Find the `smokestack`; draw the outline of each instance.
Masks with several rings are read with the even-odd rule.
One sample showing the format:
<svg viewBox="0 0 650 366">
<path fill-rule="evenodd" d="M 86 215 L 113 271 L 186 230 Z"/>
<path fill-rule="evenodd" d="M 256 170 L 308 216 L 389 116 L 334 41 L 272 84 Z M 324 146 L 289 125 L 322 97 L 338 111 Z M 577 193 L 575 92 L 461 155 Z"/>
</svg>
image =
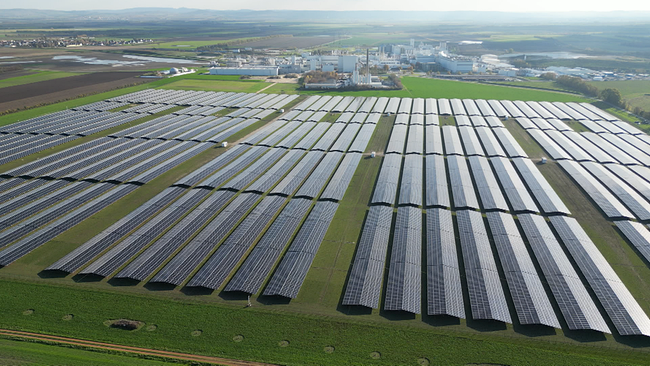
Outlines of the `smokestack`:
<svg viewBox="0 0 650 366">
<path fill-rule="evenodd" d="M 367 63 L 366 68 L 366 73 L 368 82 L 369 84 L 370 79 L 369 62 L 369 48 L 367 48 L 367 60 L 366 58 Z"/>
</svg>

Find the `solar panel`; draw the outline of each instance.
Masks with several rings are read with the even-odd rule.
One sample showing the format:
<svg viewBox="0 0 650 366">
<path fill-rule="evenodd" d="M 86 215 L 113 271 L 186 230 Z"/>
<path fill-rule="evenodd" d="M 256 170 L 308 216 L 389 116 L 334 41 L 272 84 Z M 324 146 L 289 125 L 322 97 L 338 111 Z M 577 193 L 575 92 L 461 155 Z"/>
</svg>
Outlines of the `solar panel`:
<svg viewBox="0 0 650 366">
<path fill-rule="evenodd" d="M 386 206 L 370 206 L 363 228 L 342 302 L 343 305 L 357 305 L 372 308 L 378 308 L 388 245 L 393 217 L 393 208 Z"/>
<path fill-rule="evenodd" d="M 388 154 L 402 154 L 404 150 L 406 141 L 408 126 L 406 125 L 394 125 L 392 132 L 387 145 L 386 152 Z"/>
<path fill-rule="evenodd" d="M 581 164 L 585 168 L 616 196 L 620 201 L 624 203 L 629 210 L 639 219 L 644 221 L 650 219 L 650 204 L 638 193 L 631 187 L 608 170 L 603 166 L 599 164 L 591 162 L 586 162 Z"/>
<path fill-rule="evenodd" d="M 464 306 L 454 231 L 451 211 L 438 208 L 434 208 L 426 210 L 426 220 L 427 240 L 426 244 L 427 272 L 427 315 L 433 315 L 443 314 L 465 319 Z"/>
<path fill-rule="evenodd" d="M 311 200 L 302 198 L 293 198 L 289 202 L 267 230 L 253 250 L 225 288 L 224 291 L 238 291 L 253 294 L 258 292 L 271 271 L 274 265 L 311 206 Z"/>
<path fill-rule="evenodd" d="M 544 275 L 545 279 L 569 329 L 573 330 L 588 329 L 609 333 L 611 332 L 592 299 L 546 221 L 542 216 L 530 214 L 519 214 L 518 219 L 524 234 Z"/>
<path fill-rule="evenodd" d="M 440 128 L 436 125 L 429 125 L 425 127 L 425 154 L 436 154 L 443 155 L 443 146 L 441 132 Z"/>
<path fill-rule="evenodd" d="M 371 203 L 375 204 L 379 203 L 383 203 L 391 205 L 395 203 L 396 195 L 402 162 L 402 155 L 389 154 L 384 156 L 380 172 L 377 181 Z"/>
<path fill-rule="evenodd" d="M 594 244 L 575 219 L 561 216 L 551 216 L 550 220 L 553 226 L 558 233 L 562 241 L 591 287 L 602 306 L 620 335 L 650 335 L 650 320 Z"/>
<path fill-rule="evenodd" d="M 491 129 L 488 127 L 477 127 L 475 130 L 485 150 L 485 155 L 489 157 L 499 156 L 503 157 L 507 156 L 505 152 L 502 148 Z"/>
<path fill-rule="evenodd" d="M 430 156 L 426 156 L 426 184 L 425 188 L 426 196 L 426 205 L 429 207 L 433 206 L 446 207 L 450 207 L 449 192 L 447 181 L 447 176 L 444 157 L 439 155 L 432 155 Z"/>
<path fill-rule="evenodd" d="M 418 206 L 422 205 L 422 193 L 423 171 L 423 158 L 419 155 L 406 155 L 404 162 L 404 166 L 401 179 L 399 199 L 399 204 L 405 204 Z"/>
<path fill-rule="evenodd" d="M 187 240 L 200 230 L 206 223 L 220 211 L 236 193 L 229 191 L 216 191 L 192 210 L 176 224 L 150 246 L 139 255 L 115 276 L 117 278 L 128 278 L 139 281 L 143 281 L 155 272 L 161 264 L 165 262 L 174 253 L 185 244 Z"/>
<path fill-rule="evenodd" d="M 447 157 L 447 167 L 450 181 L 449 181 L 452 191 L 453 203 L 453 207 L 457 209 L 466 208 L 479 209 L 479 204 L 474 189 L 471 176 L 467 164 L 466 159 L 463 157 L 453 155 Z"/>
<path fill-rule="evenodd" d="M 514 164 L 533 197 L 535 198 L 539 206 L 544 213 L 552 213 L 571 214 L 567 207 L 564 204 L 555 191 L 531 160 L 522 158 L 511 159 L 513 164 Z"/>
<path fill-rule="evenodd" d="M 619 200 L 615 197 L 600 183 L 578 163 L 570 161 L 560 161 L 560 165 L 596 204 L 608 218 L 634 218 L 634 215 L 623 206 Z"/>
<path fill-rule="evenodd" d="M 490 159 L 503 190 L 510 203 L 511 208 L 513 212 L 539 212 L 539 209 L 528 192 L 523 182 L 518 175 L 512 164 L 507 158 L 495 157 Z"/>
<path fill-rule="evenodd" d="M 491 319 L 511 323 L 510 315 L 492 251 L 481 213 L 469 210 L 458 210 L 456 215 L 467 283 L 472 317 L 474 319 Z"/>
<path fill-rule="evenodd" d="M 445 153 L 448 155 L 462 155 L 464 154 L 457 128 L 453 126 L 449 126 L 445 125 L 447 126 L 442 126 L 442 129 L 444 141 Z"/>
<path fill-rule="evenodd" d="M 319 193 L 323 190 L 329 179 L 338 165 L 344 154 L 336 152 L 329 152 L 325 156 L 311 173 L 295 195 L 304 197 L 313 198 L 317 197 Z"/>
<path fill-rule="evenodd" d="M 212 289 L 217 289 L 222 285 L 228 276 L 252 246 L 279 210 L 286 198 L 275 196 L 266 196 L 251 212 L 215 252 L 187 284 L 188 287 L 202 287 Z"/>
<path fill-rule="evenodd" d="M 255 193 L 243 193 L 238 196 L 218 215 L 208 224 L 149 281 L 152 282 L 161 282 L 176 285 L 181 285 L 190 274 L 228 234 L 254 205 L 261 196 Z"/>
<path fill-rule="evenodd" d="M 511 215 L 499 212 L 488 212 L 486 215 L 490 229 L 506 279 L 517 316 L 521 324 L 540 324 L 557 328 L 561 328 L 541 281 L 513 218 Z"/>
<path fill-rule="evenodd" d="M 519 157 L 529 157 L 519 144 L 510 133 L 507 129 L 503 128 L 494 128 L 492 130 L 508 155 L 508 156 L 512 158 Z"/>
<path fill-rule="evenodd" d="M 507 211 L 508 207 L 500 188 L 488 161 L 487 158 L 480 156 L 469 156 L 469 161 L 477 190 L 484 210 L 498 210 Z"/>
<path fill-rule="evenodd" d="M 82 274 L 93 274 L 105 277 L 108 276 L 134 257 L 137 253 L 170 227 L 179 219 L 209 194 L 211 190 L 203 189 L 188 190 L 190 191 L 180 198 L 137 230 L 81 271 Z"/>
<path fill-rule="evenodd" d="M 333 176 L 329 183 L 320 197 L 322 199 L 329 199 L 339 201 L 343 198 L 345 193 L 361 159 L 361 153 L 350 153 L 345 155 L 335 174 Z"/>
<path fill-rule="evenodd" d="M 276 270 L 273 276 L 265 289 L 263 294 L 269 296 L 277 295 L 290 298 L 296 298 L 309 269 L 326 233 L 338 207 L 338 203 L 325 201 L 318 201 L 306 219 Z"/>
<path fill-rule="evenodd" d="M 384 306 L 384 310 L 399 310 L 419 314 L 421 310 L 421 296 L 422 218 L 422 213 L 419 208 L 404 206 L 398 208 L 388 273 Z"/>
<path fill-rule="evenodd" d="M 406 149 L 405 154 L 423 154 L 424 150 L 424 127 L 421 125 L 411 125 L 409 128 Z"/>
<path fill-rule="evenodd" d="M 474 129 L 475 128 L 467 127 L 458 127 L 464 148 L 467 156 L 477 155 L 484 156 L 485 154 Z"/>
</svg>

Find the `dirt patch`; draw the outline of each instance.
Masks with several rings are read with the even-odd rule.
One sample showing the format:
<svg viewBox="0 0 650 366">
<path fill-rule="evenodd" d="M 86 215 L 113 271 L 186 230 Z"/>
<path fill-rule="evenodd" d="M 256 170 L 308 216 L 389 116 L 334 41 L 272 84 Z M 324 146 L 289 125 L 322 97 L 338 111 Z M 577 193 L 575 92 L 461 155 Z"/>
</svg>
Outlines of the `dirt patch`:
<svg viewBox="0 0 650 366">
<path fill-rule="evenodd" d="M 371 357 L 369 358 L 376 359 L 380 359 L 381 357 L 381 356 L 380 352 L 374 351 L 376 352 L 371 352 L 369 356 Z"/>
<path fill-rule="evenodd" d="M 199 329 L 195 330 L 191 332 L 191 336 L 196 337 L 198 337 L 202 335 L 202 330 L 197 330 Z"/>
<path fill-rule="evenodd" d="M 157 325 L 151 324 L 153 325 L 148 325 L 145 329 L 150 332 L 153 331 L 157 330 Z"/>
<path fill-rule="evenodd" d="M 331 346 L 327 346 L 323 348 L 324 352 L 330 354 L 334 352 L 335 351 L 335 347 Z"/>
<path fill-rule="evenodd" d="M 131 331 L 140 329 L 146 323 L 139 321 L 127 319 L 116 319 L 114 320 L 107 320 L 104 324 L 112 328 L 114 328 Z"/>
<path fill-rule="evenodd" d="M 140 72 L 103 72 L 93 74 L 79 75 L 4 88 L 0 88 L 0 114 L 10 111 L 29 108 L 58 102 L 73 99 L 83 95 L 95 94 L 123 87 L 150 82 L 155 79 L 147 79 L 139 78 Z"/>
<path fill-rule="evenodd" d="M 233 337 L 233 341 L 236 342 L 242 342 L 244 340 L 244 336 L 242 335 L 237 335 Z"/>
<path fill-rule="evenodd" d="M 283 347 L 288 347 L 290 343 L 288 340 L 283 340 L 279 342 L 278 341 L 278 346 Z"/>
<path fill-rule="evenodd" d="M 74 317 L 74 315 L 72 314 L 67 314 L 62 317 L 62 320 L 67 321 L 69 321 L 73 319 Z"/>
<path fill-rule="evenodd" d="M 36 311 L 33 309 L 28 309 L 22 312 L 24 313 L 21 314 L 26 315 L 31 315 Z"/>
</svg>

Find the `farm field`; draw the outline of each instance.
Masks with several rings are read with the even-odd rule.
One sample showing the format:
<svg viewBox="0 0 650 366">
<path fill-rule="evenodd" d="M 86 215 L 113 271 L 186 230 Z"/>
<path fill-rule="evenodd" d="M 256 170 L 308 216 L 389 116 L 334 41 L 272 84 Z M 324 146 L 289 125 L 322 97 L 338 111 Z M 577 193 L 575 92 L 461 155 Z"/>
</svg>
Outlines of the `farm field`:
<svg viewBox="0 0 650 366">
<path fill-rule="evenodd" d="M 615 88 L 619 90 L 623 98 L 631 107 L 631 108 L 638 107 L 646 111 L 650 111 L 650 80 L 626 80 L 624 81 L 613 81 L 591 82 L 591 84 L 602 90 L 606 88 Z"/>
<path fill-rule="evenodd" d="M 0 303 L 0 308 L 7 316 L 0 320 L 0 327 L 20 329 L 157 348 L 286 364 L 368 364 L 387 365 L 410 364 L 595 364 L 643 364 L 647 362 L 648 341 L 644 338 L 631 338 L 594 333 L 510 324 L 391 312 L 384 309 L 362 310 L 340 305 L 372 193 L 371 185 L 377 178 L 382 159 L 362 158 L 319 249 L 296 299 L 252 295 L 252 307 L 246 307 L 246 295 L 220 291 L 133 281 L 82 274 L 64 275 L 42 269 L 87 240 L 184 176 L 223 153 L 225 149 L 215 147 L 197 155 L 145 184 L 136 191 L 0 271 L 0 287 L 7 300 Z M 580 223 L 591 236 L 643 308 L 648 311 L 646 279 L 650 278 L 650 271 L 587 198 L 554 162 L 540 169 L 561 195 Z M 381 116 L 364 152 L 385 150 L 397 118 Z M 503 123 L 530 156 L 536 158 L 543 154 L 542 149 L 513 120 Z M 129 332 L 107 327 L 103 322 L 122 317 L 140 320 L 153 329 Z M 183 83 L 189 88 L 197 88 L 213 82 L 215 91 L 223 84 L 246 83 L 232 80 L 206 81 L 182 79 L 163 85 L 162 91 Z M 421 84 L 419 78 L 404 78 L 417 93 L 441 93 L 437 88 L 454 89 L 448 84 Z M 466 86 L 466 90 L 456 89 L 456 95 L 500 95 L 502 87 L 476 90 L 475 84 L 457 83 Z M 257 127 L 271 123 L 278 114 L 231 136 L 236 142 Z M 456 117 L 440 124 L 452 126 L 460 123 Z M 542 92 L 537 98 L 547 95 L 574 97 L 570 95 Z M 178 106 L 168 112 L 181 112 L 186 108 Z M 70 321 L 61 319 L 67 314 L 75 315 Z M 305 101 L 302 95 L 294 104 Z M 0 173 L 12 167 L 2 166 Z"/>
<path fill-rule="evenodd" d="M 244 42 L 239 44 L 235 46 L 244 48 L 246 47 L 259 48 L 277 48 L 292 49 L 296 48 L 300 49 L 305 48 L 314 48 L 337 40 L 337 37 L 327 36 L 304 37 L 298 36 L 292 37 L 279 37 L 249 42 Z"/>
<path fill-rule="evenodd" d="M 9 78 L 0 80 L 0 88 L 2 88 L 32 83 L 62 78 L 79 75 L 79 73 L 61 72 L 44 72 L 38 72 L 33 74 Z"/>
<path fill-rule="evenodd" d="M 141 73 L 117 72 L 111 73 L 99 73 L 71 76 L 59 79 L 40 81 L 28 84 L 11 86 L 0 88 L 0 114 L 10 111 L 48 104 L 70 99 L 74 99 L 80 96 L 104 92 L 110 90 L 132 85 L 145 83 L 153 81 L 150 79 L 135 78 Z"/>
</svg>

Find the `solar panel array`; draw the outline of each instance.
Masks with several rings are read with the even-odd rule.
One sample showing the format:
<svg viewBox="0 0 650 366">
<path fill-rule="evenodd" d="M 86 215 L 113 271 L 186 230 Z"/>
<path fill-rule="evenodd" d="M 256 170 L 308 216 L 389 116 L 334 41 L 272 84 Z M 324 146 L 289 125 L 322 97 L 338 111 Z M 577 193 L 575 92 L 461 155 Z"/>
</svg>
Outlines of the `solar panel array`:
<svg viewBox="0 0 650 366">
<path fill-rule="evenodd" d="M 595 294 L 595 295 L 619 334 L 624 335 L 650 335 L 650 320 L 641 308 L 609 264 L 579 224 L 576 219 L 562 216 L 554 216 L 549 219 L 565 246 Z"/>
<path fill-rule="evenodd" d="M 574 219 L 566 217 L 570 212 L 499 118 L 514 117 L 588 192 L 597 192 L 595 201 L 609 204 L 612 217 L 649 220 L 650 156 L 644 152 L 650 141 L 632 127 L 588 104 L 480 100 L 311 96 L 185 177 L 46 269 L 192 287 L 296 298 L 374 133 L 383 113 L 392 115 L 393 126 L 384 156 L 341 304 L 378 308 L 383 291 L 385 310 L 421 313 L 423 288 L 427 315 L 467 316 L 462 290 L 469 294 L 467 308 L 472 318 L 511 322 L 511 313 L 522 324 L 539 324 L 559 328 L 560 314 L 570 329 L 610 330 L 581 280 L 582 276 L 620 334 L 650 334 L 650 321 Z M 158 90 L 138 92 L 67 111 L 69 123 L 44 132 L 45 120 L 31 119 L 23 131 L 0 131 L 8 146 L 6 156 L 14 156 L 20 135 L 72 136 L 97 131 L 82 115 L 147 116 L 174 108 L 173 112 L 8 171 L 0 182 L 0 266 L 8 264 L 177 165 L 269 116 L 298 96 Z M 641 254 L 650 244 L 647 228 L 635 221 L 617 221 L 619 229 Z M 581 274 L 575 269 L 539 211 L 548 216 Z M 577 120 L 593 132 L 576 134 L 562 120 Z M 342 113 L 334 122 L 319 122 L 331 113 Z M 438 116 L 454 115 L 456 127 Z M 551 302 L 561 311 L 556 315 Z"/>
</svg>

